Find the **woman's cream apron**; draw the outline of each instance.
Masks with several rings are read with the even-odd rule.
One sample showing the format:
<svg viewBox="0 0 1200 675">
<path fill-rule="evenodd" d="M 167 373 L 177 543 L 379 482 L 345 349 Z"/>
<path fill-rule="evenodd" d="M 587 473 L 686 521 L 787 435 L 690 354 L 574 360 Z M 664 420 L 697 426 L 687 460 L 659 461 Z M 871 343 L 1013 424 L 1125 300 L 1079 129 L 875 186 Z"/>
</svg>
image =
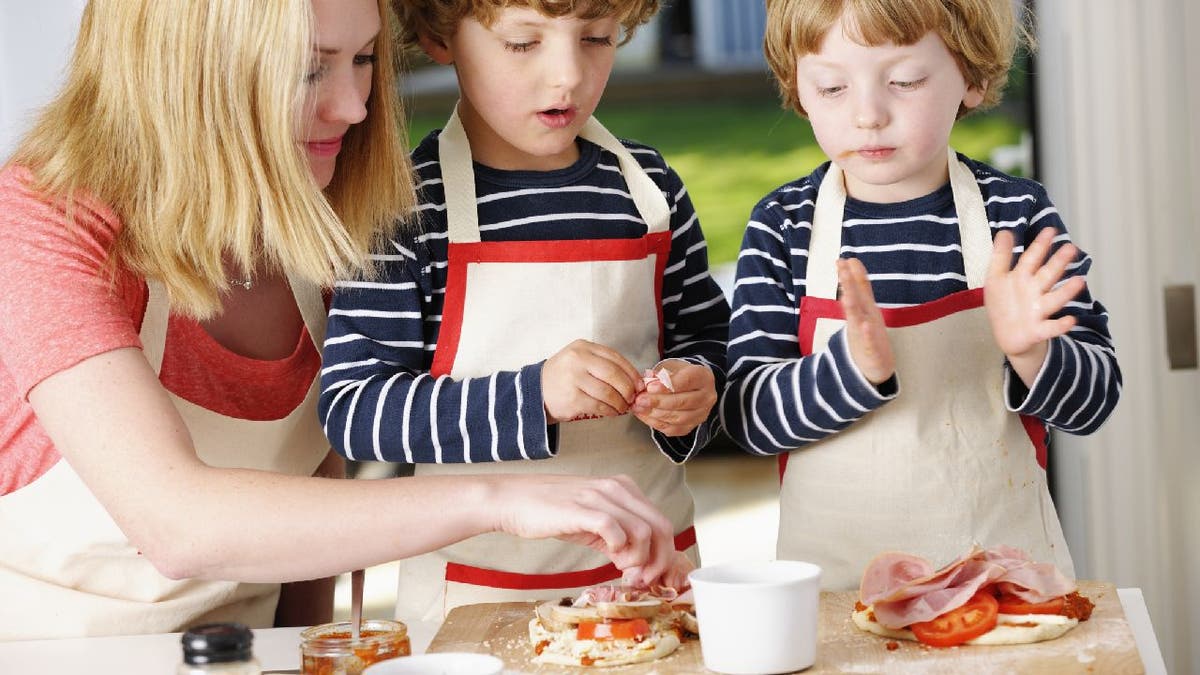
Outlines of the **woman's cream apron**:
<svg viewBox="0 0 1200 675">
<path fill-rule="evenodd" d="M 38 480 L 0 499 L 0 532 L 7 533 L 0 543 L 0 639 L 25 639 L 172 632 L 206 621 L 237 620 L 254 627 L 271 627 L 280 586 L 190 579 L 171 580 L 161 575 L 134 547 L 66 461 L 61 460 Z M 269 421 L 247 421 L 218 414 L 170 394 L 188 428 L 199 459 L 212 466 L 246 468 L 310 476 L 330 450 L 315 412 L 319 383 L 315 377 L 304 401 L 285 418 Z M 157 374 L 161 369 L 168 319 L 168 302 L 162 285 L 151 281 L 140 335 L 145 355 Z M 307 329 L 318 350 L 324 340 L 325 308 L 317 288 L 290 280 Z M 188 523 L 178 522 L 175 537 L 188 537 Z"/>
<path fill-rule="evenodd" d="M 902 394 L 841 432 L 780 457 L 782 476 L 778 557 L 811 561 L 823 567 L 822 586 L 833 591 L 857 588 L 864 566 L 878 553 L 896 549 L 926 557 L 939 566 L 961 555 L 975 542 L 985 546 L 1004 544 L 1026 549 L 1036 560 L 1055 563 L 1063 573 L 1073 576 L 1073 566 L 1046 483 L 1044 446 L 1040 422 L 1008 412 L 1004 398 L 1003 355 L 995 344 L 983 304 L 983 285 L 992 246 L 990 228 L 977 182 L 969 169 L 949 150 L 950 180 L 957 212 L 968 289 L 930 303 L 882 311 L 895 357 Z M 831 335 L 845 323 L 837 298 L 836 268 L 846 194 L 841 170 L 833 163 L 819 188 L 806 276 L 807 288 L 799 313 L 800 350 L 805 355 L 824 349 Z"/>
<path fill-rule="evenodd" d="M 661 359 L 661 287 L 671 243 L 669 206 L 658 188 L 622 144 L 597 122 L 590 119 L 580 135 L 617 155 L 636 207 L 648 225 L 647 236 L 637 239 L 481 242 L 472 160 L 466 136 L 455 112 L 439 138 L 449 231 L 447 288 L 440 333 L 431 372 L 459 380 L 517 368 L 546 359 L 576 339 L 586 339 L 614 348 L 641 369 Z M 564 597 L 585 587 L 621 577 L 602 553 L 556 540 L 528 540 L 492 532 L 401 563 L 396 614 L 399 619 L 440 619 L 453 607 L 470 603 Z M 416 475 L 460 475 L 481 473 L 603 475 L 628 473 L 674 523 L 677 548 L 696 557 L 692 499 L 684 479 L 684 469 L 668 460 L 653 443 L 650 429 L 631 414 L 599 419 L 559 423 L 558 455 L 544 460 L 493 462 L 484 466 L 465 464 L 420 464 Z"/>
</svg>

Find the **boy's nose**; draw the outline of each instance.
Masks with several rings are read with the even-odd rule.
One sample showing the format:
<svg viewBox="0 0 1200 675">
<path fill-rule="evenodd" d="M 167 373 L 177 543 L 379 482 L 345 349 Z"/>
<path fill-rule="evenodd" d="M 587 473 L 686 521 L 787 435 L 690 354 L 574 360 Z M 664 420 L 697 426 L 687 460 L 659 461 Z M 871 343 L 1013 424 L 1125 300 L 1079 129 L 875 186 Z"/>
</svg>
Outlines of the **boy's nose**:
<svg viewBox="0 0 1200 675">
<path fill-rule="evenodd" d="M 569 90 L 574 88 L 581 82 L 583 74 L 582 56 L 572 49 L 563 49 L 560 53 L 552 56 L 549 61 L 548 68 L 549 83 L 554 87 Z"/>
<path fill-rule="evenodd" d="M 870 129 L 881 128 L 886 122 L 887 116 L 886 111 L 879 98 L 871 93 L 859 93 L 856 99 L 856 107 L 854 113 L 854 123 L 858 128 Z"/>
</svg>

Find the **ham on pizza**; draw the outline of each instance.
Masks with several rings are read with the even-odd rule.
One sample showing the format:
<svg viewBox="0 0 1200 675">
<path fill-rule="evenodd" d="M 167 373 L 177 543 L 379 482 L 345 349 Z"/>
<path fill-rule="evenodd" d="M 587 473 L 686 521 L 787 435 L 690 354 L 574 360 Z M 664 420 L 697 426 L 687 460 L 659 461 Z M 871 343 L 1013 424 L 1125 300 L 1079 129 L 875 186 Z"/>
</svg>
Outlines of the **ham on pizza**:
<svg viewBox="0 0 1200 675">
<path fill-rule="evenodd" d="M 864 572 L 852 620 L 859 629 L 889 638 L 914 640 L 933 646 L 1026 644 L 1058 638 L 1090 617 L 1094 604 L 1078 593 L 1077 586 L 1051 564 L 1035 562 L 1023 551 L 1006 545 L 985 549 L 975 547 L 954 561 L 937 570 L 924 558 L 899 552 L 885 552 L 871 561 Z"/>
<path fill-rule="evenodd" d="M 686 597 L 678 597 L 673 589 L 657 587 L 650 589 L 614 584 L 605 584 L 587 589 L 576 599 L 565 598 L 559 602 L 546 602 L 537 607 L 535 617 L 529 622 L 529 637 L 535 653 L 534 663 L 551 665 L 609 667 L 652 661 L 673 653 L 689 633 L 697 633 L 696 621 Z"/>
</svg>

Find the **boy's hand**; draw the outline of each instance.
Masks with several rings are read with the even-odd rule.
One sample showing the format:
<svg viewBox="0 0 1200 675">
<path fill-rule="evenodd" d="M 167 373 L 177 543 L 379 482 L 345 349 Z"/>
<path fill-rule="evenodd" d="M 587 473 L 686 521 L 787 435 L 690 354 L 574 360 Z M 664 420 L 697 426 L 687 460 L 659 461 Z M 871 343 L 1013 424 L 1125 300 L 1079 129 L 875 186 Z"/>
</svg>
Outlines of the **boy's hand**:
<svg viewBox="0 0 1200 675">
<path fill-rule="evenodd" d="M 616 415 L 626 412 L 641 386 L 641 376 L 637 369 L 621 354 L 607 347 L 584 340 L 575 340 L 546 361 L 542 371 L 543 401 L 548 423 L 556 423 L 582 417 L 602 417 Z"/>
<path fill-rule="evenodd" d="M 846 323 L 845 328 L 851 358 L 872 385 L 878 385 L 891 378 L 895 370 L 895 362 L 882 315 L 875 302 L 872 289 L 864 265 L 857 259 L 837 259 L 838 278 L 841 289 L 840 303 L 844 311 Z"/>
<path fill-rule="evenodd" d="M 985 305 L 997 345 L 1005 354 L 1018 375 L 1027 386 L 1032 384 L 1046 356 L 1050 339 L 1066 333 L 1077 323 L 1074 317 L 1049 318 L 1085 289 L 1086 281 L 1082 276 L 1072 277 L 1054 289 L 1078 251 L 1072 243 L 1063 244 L 1047 261 L 1047 255 L 1056 233 L 1049 227 L 1041 232 L 1012 266 L 1013 236 L 1008 230 L 995 234 L 992 256 L 985 284 Z"/>
<path fill-rule="evenodd" d="M 670 390 L 661 381 L 653 380 L 647 383 L 645 391 L 637 395 L 631 410 L 636 417 L 649 426 L 668 436 L 681 436 L 690 432 L 706 420 L 717 399 L 714 375 L 708 367 L 675 359 L 667 359 L 658 368 L 667 370 L 674 389 Z"/>
</svg>

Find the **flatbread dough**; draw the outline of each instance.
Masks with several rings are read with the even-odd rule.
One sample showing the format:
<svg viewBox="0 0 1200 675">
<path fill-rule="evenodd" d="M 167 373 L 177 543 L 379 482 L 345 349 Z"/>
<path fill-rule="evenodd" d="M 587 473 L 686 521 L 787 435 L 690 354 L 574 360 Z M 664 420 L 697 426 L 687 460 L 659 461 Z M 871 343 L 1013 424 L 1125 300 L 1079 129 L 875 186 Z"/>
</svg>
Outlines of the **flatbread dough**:
<svg viewBox="0 0 1200 675">
<path fill-rule="evenodd" d="M 987 633 L 964 643 L 968 645 L 1008 645 L 1029 644 L 1058 638 L 1079 624 L 1079 620 L 1059 615 L 1035 614 L 1027 615 L 999 614 L 996 627 Z M 871 619 L 868 608 L 852 612 L 852 620 L 859 629 L 892 639 L 919 641 L 910 629 L 890 629 Z M 1030 623 L 1037 624 L 1029 627 Z"/>
<path fill-rule="evenodd" d="M 651 622 L 651 634 L 640 642 L 629 640 L 577 640 L 575 627 L 560 631 L 548 631 L 538 619 L 534 617 L 529 624 L 530 643 L 535 647 L 545 641 L 546 645 L 534 659 L 533 663 L 579 667 L 587 659 L 592 667 L 611 667 L 651 661 L 668 656 L 681 645 L 678 637 L 672 629 L 664 630 L 659 621 Z"/>
</svg>

